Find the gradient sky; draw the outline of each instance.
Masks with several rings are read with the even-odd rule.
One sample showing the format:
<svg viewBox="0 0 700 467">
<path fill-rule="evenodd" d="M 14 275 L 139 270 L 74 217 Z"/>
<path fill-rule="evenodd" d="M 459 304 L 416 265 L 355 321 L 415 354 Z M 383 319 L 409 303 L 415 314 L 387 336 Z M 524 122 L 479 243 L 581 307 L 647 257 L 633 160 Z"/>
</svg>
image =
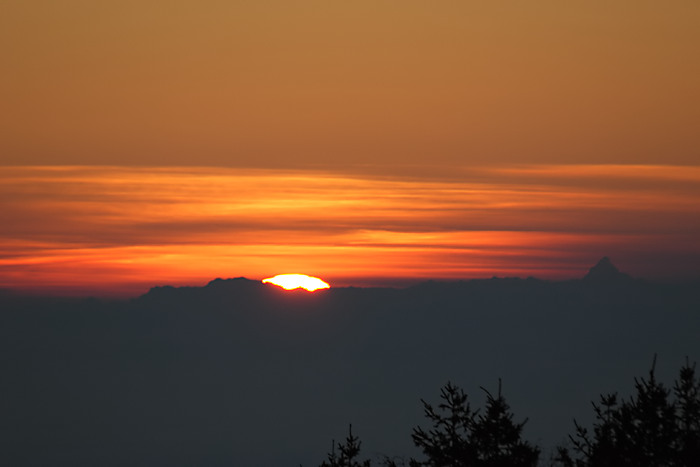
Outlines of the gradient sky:
<svg viewBox="0 0 700 467">
<path fill-rule="evenodd" d="M 565 2 L 555 0 L 487 2 L 458 0 L 438 1 L 256 1 L 4 0 L 0 5 L 0 103 L 0 153 L 5 164 L 105 164 L 297 167 L 301 165 L 343 166 L 359 164 L 538 162 L 569 163 L 697 164 L 700 128 L 700 4 L 695 0 L 654 1 L 636 0 Z"/>
<path fill-rule="evenodd" d="M 379 284 L 382 280 L 532 275 L 555 278 L 578 277 L 601 256 L 608 255 L 628 272 L 652 278 L 698 278 L 700 127 L 700 3 L 696 1 L 479 2 L 471 1 L 135 1 L 4 1 L 0 5 L 0 204 L 4 220 L 0 229 L 0 287 L 103 290 L 133 293 L 156 283 L 200 283 L 217 276 L 262 276 L 301 271 L 345 284 Z"/>
<path fill-rule="evenodd" d="M 6 220 L 0 227 L 0 286 L 68 293 L 82 292 L 133 295 L 144 292 L 153 284 L 200 285 L 215 277 L 245 276 L 257 280 L 280 273 L 310 273 L 337 285 L 405 285 L 417 280 L 512 276 L 560 279 L 581 277 L 602 255 L 610 255 L 626 272 L 653 279 L 697 279 L 700 255 L 700 168 L 620 165 L 558 166 L 535 165 L 454 170 L 453 177 L 374 177 L 325 172 L 226 168 L 0 167 L 0 204 Z"/>
</svg>

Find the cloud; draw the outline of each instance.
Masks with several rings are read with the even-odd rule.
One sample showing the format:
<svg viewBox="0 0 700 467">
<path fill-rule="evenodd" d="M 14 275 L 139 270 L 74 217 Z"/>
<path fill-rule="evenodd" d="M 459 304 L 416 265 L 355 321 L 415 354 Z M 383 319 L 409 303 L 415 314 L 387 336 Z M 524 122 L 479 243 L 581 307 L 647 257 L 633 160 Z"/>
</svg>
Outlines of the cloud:
<svg viewBox="0 0 700 467">
<path fill-rule="evenodd" d="M 109 284 L 127 280 L 151 284 L 153 280 L 203 281 L 219 275 L 267 276 L 283 270 L 300 270 L 329 277 L 364 279 L 394 277 L 472 277 L 502 275 L 576 276 L 593 258 L 612 253 L 633 273 L 640 276 L 653 270 L 680 277 L 694 272 L 675 259 L 700 256 L 693 239 L 700 235 L 700 177 L 696 168 L 661 166 L 538 166 L 491 167 L 457 170 L 448 178 L 387 177 L 317 171 L 250 170 L 211 168 L 25 167 L 0 167 L 0 204 L 6 220 L 0 228 L 0 285 L 19 286 L 28 278 L 71 284 L 83 280 Z M 661 265 L 643 266 L 646 259 L 663 257 Z"/>
</svg>

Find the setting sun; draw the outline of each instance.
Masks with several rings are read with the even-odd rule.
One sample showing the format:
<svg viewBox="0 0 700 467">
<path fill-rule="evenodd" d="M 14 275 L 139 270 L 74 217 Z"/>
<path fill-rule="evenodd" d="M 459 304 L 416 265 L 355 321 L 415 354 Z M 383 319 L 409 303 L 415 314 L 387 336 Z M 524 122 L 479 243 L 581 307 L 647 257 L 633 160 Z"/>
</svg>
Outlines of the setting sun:
<svg viewBox="0 0 700 467">
<path fill-rule="evenodd" d="M 330 288 L 329 284 L 319 278 L 301 274 L 283 274 L 264 279 L 261 282 L 274 284 L 287 290 L 293 290 L 298 288 L 302 288 L 311 292 L 320 289 Z"/>
</svg>

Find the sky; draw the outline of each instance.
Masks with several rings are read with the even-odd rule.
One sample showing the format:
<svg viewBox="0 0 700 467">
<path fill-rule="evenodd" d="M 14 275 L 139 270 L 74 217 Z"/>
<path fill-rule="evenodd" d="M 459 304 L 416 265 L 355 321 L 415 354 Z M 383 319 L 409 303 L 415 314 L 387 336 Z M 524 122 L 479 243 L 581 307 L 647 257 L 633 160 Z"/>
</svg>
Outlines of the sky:
<svg viewBox="0 0 700 467">
<path fill-rule="evenodd" d="M 199 284 L 215 277 L 261 277 L 288 272 L 310 273 L 339 284 L 375 285 L 427 278 L 463 278 L 511 275 L 553 278 L 580 277 L 600 256 L 609 255 L 624 271 L 650 278 L 681 279 L 698 278 L 700 218 L 700 66 L 700 4 L 696 1 L 481 2 L 471 1 L 118 1 L 4 1 L 0 5 L 0 199 L 4 220 L 0 229 L 0 287 L 135 294 L 157 283 Z"/>
</svg>

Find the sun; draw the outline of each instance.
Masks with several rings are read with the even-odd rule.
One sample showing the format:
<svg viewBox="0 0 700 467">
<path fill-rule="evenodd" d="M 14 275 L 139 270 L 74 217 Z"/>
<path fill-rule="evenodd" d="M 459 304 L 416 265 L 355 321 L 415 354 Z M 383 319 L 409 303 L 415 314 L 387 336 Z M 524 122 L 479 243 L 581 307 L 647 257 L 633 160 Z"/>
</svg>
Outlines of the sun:
<svg viewBox="0 0 700 467">
<path fill-rule="evenodd" d="M 283 288 L 286 290 L 293 290 L 298 288 L 302 288 L 310 292 L 320 289 L 325 289 L 330 288 L 329 284 L 319 278 L 302 274 L 282 274 L 269 278 L 263 279 L 261 283 L 270 283 Z"/>
</svg>

